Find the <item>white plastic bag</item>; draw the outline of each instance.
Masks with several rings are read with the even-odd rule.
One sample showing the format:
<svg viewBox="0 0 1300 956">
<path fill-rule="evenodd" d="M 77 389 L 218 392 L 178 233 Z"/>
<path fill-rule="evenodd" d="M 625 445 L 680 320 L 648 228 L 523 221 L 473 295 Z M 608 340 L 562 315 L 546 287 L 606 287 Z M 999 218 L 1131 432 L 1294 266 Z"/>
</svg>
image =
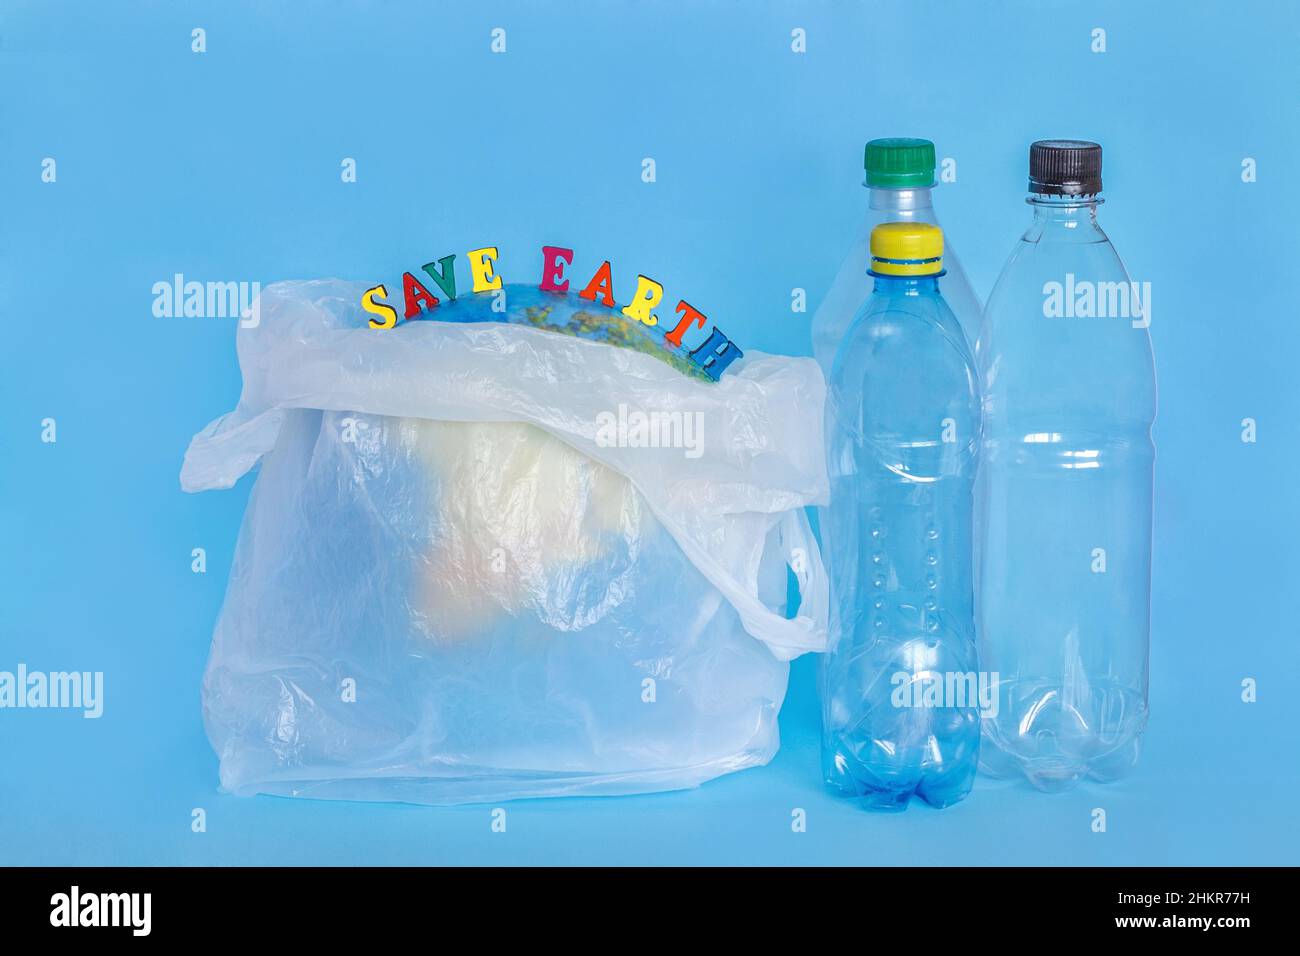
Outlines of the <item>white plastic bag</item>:
<svg viewBox="0 0 1300 956">
<path fill-rule="evenodd" d="M 228 487 L 259 462 L 262 468 L 246 514 L 203 686 L 204 718 L 228 791 L 445 804 L 562 794 L 612 794 L 680 788 L 769 760 L 777 748 L 776 716 L 785 691 L 789 658 L 825 647 L 827 580 L 802 508 L 827 496 L 822 439 L 823 383 L 813 360 L 749 354 L 716 383 L 694 379 L 653 354 L 545 330 L 535 317 L 567 313 L 625 322 L 612 310 L 529 288 L 507 288 L 508 315 L 490 311 L 491 296 L 464 297 L 392 330 L 370 330 L 358 304 L 364 285 L 329 280 L 275 284 L 260 296 L 260 323 L 237 333 L 244 388 L 238 408 L 197 434 L 186 455 L 180 481 L 187 491 Z M 609 422 L 631 411 L 687 416 L 703 427 L 691 447 L 637 447 L 636 441 L 609 441 Z M 800 612 L 786 619 L 788 573 L 799 584 Z"/>
</svg>

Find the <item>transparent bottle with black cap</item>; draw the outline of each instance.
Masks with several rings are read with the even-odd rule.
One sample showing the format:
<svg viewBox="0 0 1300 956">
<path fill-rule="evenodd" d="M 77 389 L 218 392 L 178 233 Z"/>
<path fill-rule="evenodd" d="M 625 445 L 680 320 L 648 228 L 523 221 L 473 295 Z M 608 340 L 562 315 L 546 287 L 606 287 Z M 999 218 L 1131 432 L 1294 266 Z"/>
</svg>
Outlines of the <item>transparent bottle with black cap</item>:
<svg viewBox="0 0 1300 956">
<path fill-rule="evenodd" d="M 1156 381 L 1149 333 L 1150 301 L 1129 275 L 1097 219 L 1101 188 L 1101 146 L 1086 141 L 1052 140 L 1031 144 L 1028 200 L 1033 217 L 991 292 L 976 350 L 983 406 L 983 443 L 976 489 L 977 564 L 976 611 L 981 670 L 998 684 L 995 713 L 983 715 L 982 767 L 995 775 L 1022 774 L 1040 790 L 1065 790 L 1083 778 L 1111 780 L 1135 764 L 1147 716 L 1154 447 L 1150 433 L 1156 412 Z"/>
<path fill-rule="evenodd" d="M 815 313 L 811 324 L 814 356 L 828 376 L 836 353 L 853 316 L 872 294 L 873 280 L 868 274 L 870 263 L 869 239 L 873 227 L 886 222 L 921 222 L 939 225 L 932 199 L 936 165 L 934 144 L 930 140 L 910 138 L 883 138 L 867 142 L 864 155 L 865 185 L 868 190 L 867 211 L 831 287 Z M 954 251 L 950 236 L 945 233 L 945 262 L 944 295 L 969 341 L 973 342 L 978 331 L 981 306 Z"/>
</svg>

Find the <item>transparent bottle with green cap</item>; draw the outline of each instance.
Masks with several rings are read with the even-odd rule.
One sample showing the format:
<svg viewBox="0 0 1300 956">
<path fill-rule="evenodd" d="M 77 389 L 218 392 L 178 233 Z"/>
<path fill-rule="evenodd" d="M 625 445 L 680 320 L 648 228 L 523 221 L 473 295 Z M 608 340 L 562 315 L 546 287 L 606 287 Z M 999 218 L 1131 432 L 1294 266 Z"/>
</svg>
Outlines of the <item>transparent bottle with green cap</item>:
<svg viewBox="0 0 1300 956">
<path fill-rule="evenodd" d="M 831 492 L 823 526 L 833 599 L 832 643 L 822 661 L 823 769 L 825 782 L 838 793 L 858 798 L 869 810 L 905 810 L 913 796 L 940 808 L 962 799 L 972 787 L 979 757 L 981 685 L 978 681 L 973 606 L 972 536 L 973 488 L 980 444 L 980 403 L 973 351 L 940 290 L 946 282 L 942 230 L 929 223 L 886 223 L 875 228 L 870 237 L 872 292 L 846 331 L 829 377 L 825 424 Z"/>
<path fill-rule="evenodd" d="M 921 222 L 939 225 L 932 199 L 936 165 L 934 144 L 929 140 L 909 138 L 874 139 L 866 144 L 864 162 L 868 209 L 831 287 L 812 318 L 813 353 L 825 373 L 829 373 L 837 349 L 850 321 L 871 293 L 869 237 L 874 226 L 888 222 Z M 971 343 L 979 331 L 981 306 L 953 250 L 950 238 L 945 237 L 945 259 L 944 296 Z"/>
</svg>

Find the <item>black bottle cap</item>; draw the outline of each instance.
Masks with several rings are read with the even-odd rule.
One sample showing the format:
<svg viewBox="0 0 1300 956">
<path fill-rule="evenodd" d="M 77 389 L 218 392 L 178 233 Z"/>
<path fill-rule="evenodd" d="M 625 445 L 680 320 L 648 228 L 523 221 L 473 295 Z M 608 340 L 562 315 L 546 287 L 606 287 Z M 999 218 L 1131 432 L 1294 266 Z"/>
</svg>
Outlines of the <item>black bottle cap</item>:
<svg viewBox="0 0 1300 956">
<path fill-rule="evenodd" d="M 1028 191 L 1038 194 L 1074 196 L 1079 195 L 1094 195 L 1101 192 L 1102 147 L 1097 143 L 1077 140 L 1041 140 L 1030 145 Z"/>
</svg>

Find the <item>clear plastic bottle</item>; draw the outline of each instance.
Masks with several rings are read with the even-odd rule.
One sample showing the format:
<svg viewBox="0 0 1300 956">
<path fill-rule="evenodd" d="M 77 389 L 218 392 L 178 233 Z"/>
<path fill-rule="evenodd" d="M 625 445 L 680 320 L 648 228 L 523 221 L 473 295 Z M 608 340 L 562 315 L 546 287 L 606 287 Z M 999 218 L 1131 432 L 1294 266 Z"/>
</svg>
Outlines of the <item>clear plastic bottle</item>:
<svg viewBox="0 0 1300 956">
<path fill-rule="evenodd" d="M 815 312 L 812 322 L 813 355 L 829 377 L 835 353 L 852 319 L 871 293 L 869 237 L 874 226 L 887 222 L 920 222 L 938 224 L 932 200 L 936 161 L 934 143 L 924 139 L 890 138 L 868 141 L 864 155 L 865 184 L 869 191 L 867 212 L 828 293 Z M 944 296 L 970 342 L 975 341 L 982 309 L 950 242 L 945 235 L 944 268 Z"/>
<path fill-rule="evenodd" d="M 942 231 L 931 224 L 892 223 L 878 226 L 871 235 L 873 291 L 843 338 L 829 381 L 826 431 L 833 476 L 827 518 L 836 625 L 822 673 L 824 777 L 833 789 L 860 797 L 870 809 L 903 810 L 913 794 L 937 808 L 956 803 L 970 791 L 978 765 L 979 731 L 971 551 L 972 492 L 979 445 L 980 407 L 974 358 L 963 331 L 941 295 Z"/>
<path fill-rule="evenodd" d="M 983 399 L 984 439 L 977 489 L 980 559 L 976 576 L 981 668 L 998 675 L 998 713 L 984 718 L 983 768 L 996 775 L 1022 773 L 1041 790 L 1065 790 L 1085 775 L 1105 781 L 1135 764 L 1147 715 L 1149 616 L 1154 447 L 1150 432 L 1156 414 L 1156 384 L 1149 333 L 1149 301 L 1131 279 L 1097 220 L 1101 176 L 1101 147 L 1082 141 L 1041 141 L 1030 146 L 1030 203 L 1034 216 L 991 293 L 976 351 Z"/>
</svg>

